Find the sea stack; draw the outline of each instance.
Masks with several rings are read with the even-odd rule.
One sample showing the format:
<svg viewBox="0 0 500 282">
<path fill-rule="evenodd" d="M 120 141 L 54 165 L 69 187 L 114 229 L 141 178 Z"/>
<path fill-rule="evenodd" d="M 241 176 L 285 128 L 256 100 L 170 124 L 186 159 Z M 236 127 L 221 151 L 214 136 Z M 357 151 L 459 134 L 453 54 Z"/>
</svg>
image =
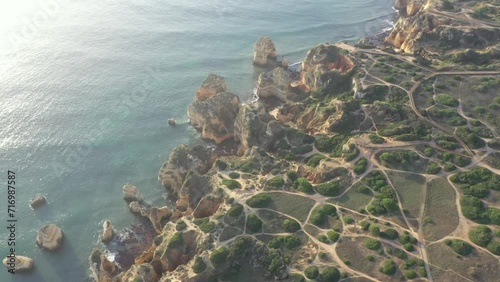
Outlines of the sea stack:
<svg viewBox="0 0 500 282">
<path fill-rule="evenodd" d="M 217 94 L 222 92 L 226 92 L 228 89 L 228 87 L 224 77 L 214 74 L 209 74 L 205 80 L 202 83 L 200 87 L 196 92 L 196 101 L 203 101 Z"/>
<path fill-rule="evenodd" d="M 36 244 L 41 247 L 50 251 L 54 251 L 58 249 L 61 245 L 63 240 L 64 233 L 59 227 L 54 224 L 49 224 L 42 227 L 38 232 L 36 240 Z"/>
<path fill-rule="evenodd" d="M 278 54 L 276 49 L 274 43 L 270 37 L 261 37 L 256 43 L 254 49 L 254 54 L 253 63 L 258 66 L 266 66 L 270 65 L 272 61 L 276 61 Z"/>
</svg>

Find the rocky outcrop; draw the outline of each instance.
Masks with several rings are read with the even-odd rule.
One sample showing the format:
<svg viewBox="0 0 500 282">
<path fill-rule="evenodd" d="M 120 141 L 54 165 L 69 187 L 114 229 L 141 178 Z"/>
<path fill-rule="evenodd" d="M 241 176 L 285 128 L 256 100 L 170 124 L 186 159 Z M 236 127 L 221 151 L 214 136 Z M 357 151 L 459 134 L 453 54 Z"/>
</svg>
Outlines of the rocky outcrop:
<svg viewBox="0 0 500 282">
<path fill-rule="evenodd" d="M 131 282 L 142 281 L 155 282 L 159 281 L 159 277 L 157 273 L 155 271 L 152 265 L 150 264 L 144 263 L 146 264 L 134 265 L 128 270 L 128 271 L 123 274 L 122 274 L 120 281 L 125 282 Z"/>
<path fill-rule="evenodd" d="M 270 72 L 265 72 L 261 74 L 258 79 L 257 86 L 257 96 L 264 98 L 274 97 L 284 102 L 288 102 L 288 96 L 290 95 L 290 91 L 289 91 L 292 80 L 288 71 L 281 67 L 277 67 Z"/>
<path fill-rule="evenodd" d="M 308 90 L 315 91 L 320 89 L 324 89 L 335 93 L 342 92 L 350 88 L 351 76 L 356 63 L 347 55 L 347 51 L 343 51 L 334 45 L 330 44 L 320 44 L 310 50 L 302 63 L 301 82 Z"/>
<path fill-rule="evenodd" d="M 226 92 L 228 89 L 228 87 L 224 77 L 214 74 L 209 74 L 208 76 L 203 82 L 199 89 L 197 90 L 196 95 L 196 101 L 203 101 L 217 94 L 222 92 Z"/>
<path fill-rule="evenodd" d="M 253 61 L 255 65 L 264 66 L 271 64 L 271 61 L 275 61 L 277 57 L 278 53 L 277 52 L 274 44 L 271 38 L 269 37 L 262 37 L 255 43 Z"/>
<path fill-rule="evenodd" d="M 59 227 L 54 224 L 49 224 L 42 227 L 38 232 L 36 239 L 36 244 L 41 247 L 50 251 L 54 251 L 58 249 L 61 245 L 63 241 L 63 231 Z"/>
<path fill-rule="evenodd" d="M 239 151 L 240 155 L 255 145 L 267 149 L 271 143 L 283 136 L 284 130 L 282 125 L 275 121 L 275 120 L 265 109 L 261 103 L 251 103 L 253 104 L 248 104 L 243 107 L 237 117 L 235 123 L 235 138 L 241 142 Z"/>
<path fill-rule="evenodd" d="M 103 228 L 101 240 L 104 243 L 106 243 L 112 240 L 114 235 L 113 226 L 112 226 L 110 221 L 109 220 L 105 220 L 103 224 Z"/>
<path fill-rule="evenodd" d="M 402 16 L 406 17 L 415 15 L 425 4 L 427 0 L 396 0 L 394 8 L 398 10 Z"/>
<path fill-rule="evenodd" d="M 2 262 L 7 268 L 11 269 L 15 268 L 15 272 L 26 272 L 32 270 L 34 267 L 34 263 L 32 259 L 28 257 L 16 255 L 14 259 L 14 257 L 10 258 L 10 257 L 3 258 Z"/>
<path fill-rule="evenodd" d="M 137 202 L 130 202 L 129 207 L 130 211 L 136 214 L 140 215 L 149 219 L 152 225 L 158 234 L 160 234 L 165 226 L 170 220 L 175 219 L 172 212 L 169 208 L 165 207 L 158 208 L 156 207 L 149 207 L 141 204 Z M 179 216 L 175 217 L 178 218 Z"/>
<path fill-rule="evenodd" d="M 445 49 L 468 48 L 484 48 L 490 45 L 498 43 L 500 40 L 498 29 L 487 28 L 477 24 L 472 23 L 466 19 L 460 19 L 460 17 L 448 17 L 442 14 L 432 13 L 435 3 L 430 1 L 417 0 L 409 1 L 402 0 L 397 2 L 396 8 L 400 9 L 402 17 L 398 20 L 390 34 L 385 40 L 386 43 L 395 47 L 406 53 L 413 53 L 425 51 L 425 53 L 435 53 Z"/>
<path fill-rule="evenodd" d="M 200 131 L 202 139 L 211 140 L 218 144 L 234 137 L 234 121 L 239 111 L 240 105 L 240 100 L 238 96 L 228 92 L 222 92 L 203 101 L 196 101 L 188 107 L 188 117 L 193 127 Z"/>
<path fill-rule="evenodd" d="M 46 205 L 46 198 L 42 195 L 37 195 L 31 200 L 30 204 L 31 208 L 35 209 L 36 208 L 43 206 L 45 203 Z"/>
<path fill-rule="evenodd" d="M 344 102 L 335 100 L 324 106 L 319 106 L 307 108 L 305 112 L 298 118 L 297 123 L 298 127 L 303 130 L 310 133 L 310 134 L 338 132 L 350 127 L 348 124 L 352 122 L 351 113 L 347 110 Z"/>
<path fill-rule="evenodd" d="M 123 193 L 123 197 L 125 201 L 130 202 L 134 201 L 139 202 L 143 201 L 142 200 L 142 198 L 137 188 L 133 185 L 126 184 L 128 185 L 124 185 L 122 189 Z"/>
<path fill-rule="evenodd" d="M 170 224 L 160 236 L 161 238 L 161 243 L 156 246 L 151 260 L 149 263 L 154 266 L 156 272 L 160 273 L 164 273 L 168 271 L 173 271 L 181 265 L 187 264 L 197 253 L 200 248 L 200 245 L 204 243 L 204 240 L 199 232 L 194 230 L 190 230 L 185 232 L 176 232 L 175 229 L 174 224 Z"/>
<path fill-rule="evenodd" d="M 185 145 L 181 145 L 172 150 L 169 160 L 162 165 L 159 172 L 159 179 L 164 187 L 169 191 L 171 196 L 178 196 L 187 175 L 190 170 L 193 170 L 200 174 L 204 174 L 213 166 L 213 152 L 211 149 L 204 146 L 196 146 L 192 147 Z"/>
</svg>

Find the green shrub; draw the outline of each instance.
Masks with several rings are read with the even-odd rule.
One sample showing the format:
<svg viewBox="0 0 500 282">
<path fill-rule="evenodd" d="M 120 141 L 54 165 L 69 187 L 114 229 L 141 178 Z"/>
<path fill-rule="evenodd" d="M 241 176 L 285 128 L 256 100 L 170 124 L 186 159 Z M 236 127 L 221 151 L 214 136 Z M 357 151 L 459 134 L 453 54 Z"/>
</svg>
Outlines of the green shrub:
<svg viewBox="0 0 500 282">
<path fill-rule="evenodd" d="M 451 240 L 447 240 L 445 243 L 449 244 L 449 247 L 456 253 L 460 255 L 465 256 L 469 255 L 473 250 L 474 248 L 468 243 L 462 240 L 457 239 L 453 239 Z"/>
<path fill-rule="evenodd" d="M 232 206 L 228 211 L 227 214 L 232 217 L 238 217 L 243 211 L 243 205 L 237 203 L 233 205 Z"/>
<path fill-rule="evenodd" d="M 334 206 L 330 205 L 322 205 L 324 206 L 317 207 L 313 210 L 311 214 L 310 219 L 313 224 L 317 226 L 320 226 L 324 224 L 327 216 L 335 216 L 336 214 L 336 210 Z"/>
<path fill-rule="evenodd" d="M 498 256 L 500 256 L 500 242 L 495 240 L 496 241 L 492 241 L 487 245 L 487 249 L 492 253 Z"/>
<path fill-rule="evenodd" d="M 364 240 L 364 243 L 363 243 L 365 247 L 371 250 L 376 250 L 380 248 L 381 248 L 381 244 L 378 240 L 370 238 L 368 238 Z"/>
<path fill-rule="evenodd" d="M 176 232 L 169 241 L 167 245 L 168 248 L 175 248 L 180 247 L 182 246 L 184 242 L 183 240 L 182 233 L 180 232 Z"/>
<path fill-rule="evenodd" d="M 320 154 L 315 154 L 308 158 L 306 165 L 310 166 L 311 167 L 317 167 L 319 165 L 320 161 L 326 158 L 324 155 Z"/>
<path fill-rule="evenodd" d="M 419 276 L 418 275 L 414 270 L 413 270 L 406 270 L 404 273 L 405 277 L 408 279 L 414 279 Z"/>
<path fill-rule="evenodd" d="M 187 226 L 187 224 L 182 220 L 178 220 L 176 224 L 176 229 L 177 231 L 181 231 L 185 229 Z"/>
<path fill-rule="evenodd" d="M 294 170 L 290 170 L 286 172 L 286 174 L 288 178 L 291 182 L 296 182 L 294 181 L 298 179 L 298 175 L 297 172 L 293 171 Z"/>
<path fill-rule="evenodd" d="M 249 230 L 254 233 L 255 233 L 261 230 L 262 226 L 262 222 L 260 218 L 256 215 L 254 214 L 250 214 L 247 218 L 247 223 L 246 225 L 248 230 Z"/>
<path fill-rule="evenodd" d="M 368 164 L 368 160 L 364 157 L 360 159 L 354 164 L 353 171 L 354 173 L 358 175 L 362 174 L 366 171 Z"/>
<path fill-rule="evenodd" d="M 314 266 L 310 266 L 304 270 L 304 272 L 305 276 L 309 279 L 313 279 L 317 278 L 319 274 L 319 270 L 318 267 Z"/>
<path fill-rule="evenodd" d="M 194 273 L 198 274 L 202 272 L 206 269 L 206 264 L 202 258 L 198 256 L 196 256 L 196 257 L 193 264 L 192 268 L 194 272 Z"/>
<path fill-rule="evenodd" d="M 392 275 L 396 273 L 397 267 L 394 261 L 390 260 L 392 259 L 388 259 L 384 261 L 382 266 L 380 269 L 381 272 L 387 275 Z"/>
<path fill-rule="evenodd" d="M 385 143 L 385 139 L 379 136 L 374 134 L 370 134 L 368 137 L 373 144 L 381 144 Z"/>
<path fill-rule="evenodd" d="M 221 160 L 217 160 L 215 163 L 216 167 L 220 170 L 222 171 L 226 170 L 228 166 L 227 163 Z"/>
<path fill-rule="evenodd" d="M 265 194 L 258 194 L 254 196 L 248 199 L 247 198 L 246 204 L 251 207 L 256 208 L 262 208 L 266 207 L 270 202 L 271 204 L 272 199 L 269 195 Z"/>
<path fill-rule="evenodd" d="M 335 267 L 330 266 L 325 268 L 324 268 L 321 273 L 317 279 L 318 282 L 336 282 L 340 280 L 340 274 L 339 270 Z"/>
<path fill-rule="evenodd" d="M 453 164 L 447 163 L 446 165 L 445 163 L 444 170 L 444 171 L 449 172 L 456 170 L 456 166 Z"/>
<path fill-rule="evenodd" d="M 209 233 L 213 231 L 215 227 L 215 222 L 211 221 L 210 221 L 203 223 L 199 225 L 200 229 L 205 233 Z"/>
<path fill-rule="evenodd" d="M 353 218 L 350 216 L 344 216 L 343 219 L 346 224 L 354 224 L 355 222 L 354 218 Z"/>
<path fill-rule="evenodd" d="M 328 182 L 317 185 L 316 188 L 315 186 L 317 192 L 322 195 L 325 196 L 330 196 L 332 197 L 340 195 L 341 191 L 341 188 L 339 184 L 335 182 Z"/>
<path fill-rule="evenodd" d="M 380 231 L 380 227 L 376 225 L 371 225 L 369 228 L 369 230 L 372 236 L 377 237 L 379 237 L 381 232 Z"/>
<path fill-rule="evenodd" d="M 360 224 L 362 228 L 362 230 L 366 231 L 369 230 L 369 229 L 371 225 L 370 223 L 366 221 L 362 221 Z"/>
<path fill-rule="evenodd" d="M 292 274 L 291 275 L 291 282 L 305 282 L 305 279 L 303 275 L 296 273 Z"/>
<path fill-rule="evenodd" d="M 371 262 L 375 261 L 375 257 L 372 255 L 368 255 L 366 258 L 367 260 Z"/>
<path fill-rule="evenodd" d="M 407 253 L 402 250 L 398 248 L 394 248 L 393 251 L 394 256 L 400 259 L 405 260 L 409 257 L 408 256 Z"/>
<path fill-rule="evenodd" d="M 399 237 L 399 233 L 394 229 L 386 229 L 381 235 L 381 236 L 390 240 L 394 240 L 398 238 Z"/>
<path fill-rule="evenodd" d="M 297 189 L 302 192 L 308 194 L 314 194 L 314 190 L 313 187 L 309 181 L 305 178 L 299 178 L 294 182 L 293 187 L 293 188 Z"/>
<path fill-rule="evenodd" d="M 210 260 L 212 264 L 215 268 L 218 268 L 222 266 L 226 263 L 227 256 L 229 255 L 229 250 L 225 247 L 220 247 L 212 252 L 210 256 Z"/>
<path fill-rule="evenodd" d="M 287 232 L 292 233 L 296 232 L 301 229 L 301 227 L 299 223 L 296 220 L 292 219 L 285 219 L 282 224 L 283 229 Z"/>
<path fill-rule="evenodd" d="M 426 173 L 429 174 L 436 174 L 440 172 L 442 168 L 437 163 L 433 162 L 429 163 L 426 169 Z"/>
<path fill-rule="evenodd" d="M 278 176 L 274 176 L 274 177 L 268 180 L 266 184 L 268 184 L 266 185 L 272 189 L 279 189 L 283 187 L 284 183 L 284 179 Z"/>
<path fill-rule="evenodd" d="M 232 172 L 227 175 L 232 179 L 236 179 L 240 178 L 240 174 L 237 172 Z"/>
<path fill-rule="evenodd" d="M 414 246 L 410 243 L 405 243 L 403 246 L 404 249 L 409 252 L 413 252 L 415 250 Z"/>
<path fill-rule="evenodd" d="M 311 145 L 305 145 L 305 146 L 293 148 L 291 149 L 291 153 L 296 156 L 306 154 L 312 151 L 313 150 L 313 146 Z"/>
<path fill-rule="evenodd" d="M 232 190 L 241 188 L 241 184 L 237 181 L 233 179 L 223 179 L 222 182 L 223 185 L 227 186 L 228 189 Z"/>
<path fill-rule="evenodd" d="M 328 239 L 333 243 L 337 242 L 340 237 L 340 234 L 338 232 L 332 231 L 328 231 L 327 234 Z"/>
<path fill-rule="evenodd" d="M 444 94 L 440 94 L 436 96 L 436 102 L 440 103 L 440 104 L 452 107 L 456 107 L 459 105 L 459 101 L 455 98 L 451 97 L 450 95 Z"/>
<path fill-rule="evenodd" d="M 470 240 L 477 245 L 484 247 L 485 247 L 489 244 L 493 237 L 492 232 L 492 230 L 486 226 L 482 225 L 474 228 L 470 230 L 469 235 Z"/>
</svg>

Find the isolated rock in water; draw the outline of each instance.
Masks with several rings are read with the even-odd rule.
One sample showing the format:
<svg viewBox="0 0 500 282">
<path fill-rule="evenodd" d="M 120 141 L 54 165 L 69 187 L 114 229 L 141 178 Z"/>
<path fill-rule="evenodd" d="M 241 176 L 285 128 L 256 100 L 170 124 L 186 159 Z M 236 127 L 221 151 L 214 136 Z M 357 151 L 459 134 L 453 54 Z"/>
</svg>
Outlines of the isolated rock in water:
<svg viewBox="0 0 500 282">
<path fill-rule="evenodd" d="M 350 89 L 352 78 L 351 76 L 356 63 L 339 48 L 331 44 L 320 44 L 310 50 L 302 64 L 301 80 L 303 84 L 307 86 L 308 89 L 313 91 L 315 90 L 322 89 L 339 93 Z"/>
<path fill-rule="evenodd" d="M 39 207 L 45 204 L 46 204 L 46 199 L 45 197 L 41 195 L 36 195 L 31 201 L 30 206 L 34 209 Z"/>
<path fill-rule="evenodd" d="M 254 57 L 253 61 L 255 65 L 265 66 L 269 64 L 269 60 L 268 59 L 276 60 L 277 56 L 278 55 L 274 44 L 271 38 L 269 37 L 261 37 L 256 43 L 254 49 Z"/>
<path fill-rule="evenodd" d="M 240 98 L 234 94 L 227 92 L 222 92 L 203 101 L 196 101 L 188 107 L 188 117 L 195 128 L 201 131 L 201 136 L 203 139 L 212 140 L 216 143 L 219 144 L 234 137 L 234 121 L 240 109 Z"/>
<path fill-rule="evenodd" d="M 142 200 L 142 198 L 138 190 L 135 186 L 127 184 L 128 185 L 124 185 L 122 189 L 123 191 L 123 197 L 125 201 L 130 202 L 134 201 L 141 202 Z"/>
<path fill-rule="evenodd" d="M 176 120 L 172 118 L 167 120 L 169 121 L 168 122 L 169 126 L 173 126 L 172 127 L 176 126 Z"/>
<path fill-rule="evenodd" d="M 63 231 L 59 227 L 54 224 L 49 224 L 42 227 L 38 232 L 36 240 L 36 244 L 41 247 L 50 251 L 54 251 L 60 247 L 63 241 Z"/>
<path fill-rule="evenodd" d="M 112 240 L 114 234 L 113 229 L 113 228 L 110 221 L 108 220 L 106 220 L 103 225 L 102 242 L 106 243 Z"/>
<path fill-rule="evenodd" d="M 203 101 L 217 94 L 222 92 L 226 92 L 228 89 L 228 87 L 224 77 L 214 74 L 209 74 L 208 76 L 203 82 L 200 88 L 197 90 L 196 95 L 196 101 Z"/>
<path fill-rule="evenodd" d="M 257 92 L 258 96 L 266 98 L 271 97 L 275 97 L 284 102 L 288 101 L 287 97 L 289 93 L 290 83 L 291 85 L 292 80 L 288 71 L 281 67 L 277 67 L 270 72 L 265 72 L 260 75 L 258 81 Z"/>
<path fill-rule="evenodd" d="M 28 271 L 33 269 L 34 265 L 34 263 L 32 259 L 28 257 L 16 255 L 15 258 L 11 258 L 7 257 L 2 260 L 3 264 L 8 268 L 12 268 L 15 264 L 15 271 L 17 272 Z"/>
</svg>

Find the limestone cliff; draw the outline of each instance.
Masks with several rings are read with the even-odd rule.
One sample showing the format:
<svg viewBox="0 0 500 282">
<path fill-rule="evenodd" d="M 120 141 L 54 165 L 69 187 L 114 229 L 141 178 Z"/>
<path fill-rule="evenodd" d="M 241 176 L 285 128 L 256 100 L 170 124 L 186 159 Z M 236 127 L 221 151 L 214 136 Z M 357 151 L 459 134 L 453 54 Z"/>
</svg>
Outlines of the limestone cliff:
<svg viewBox="0 0 500 282">
<path fill-rule="evenodd" d="M 438 1 L 426 0 L 397 0 L 395 6 L 396 9 L 400 11 L 400 17 L 389 36 L 385 40 L 386 43 L 395 47 L 406 53 L 423 52 L 427 54 L 438 53 L 457 48 L 471 48 L 482 49 L 492 45 L 496 44 L 500 41 L 499 32 L 499 26 L 494 24 L 489 26 L 476 20 L 469 15 L 473 12 L 465 7 L 458 8 L 452 13 L 442 8 Z"/>
<path fill-rule="evenodd" d="M 188 117 L 193 127 L 201 131 L 201 137 L 207 140 L 211 140 L 218 144 L 234 137 L 234 121 L 239 111 L 240 105 L 240 100 L 238 96 L 229 92 L 222 92 L 202 101 L 196 101 L 188 107 Z"/>
</svg>

